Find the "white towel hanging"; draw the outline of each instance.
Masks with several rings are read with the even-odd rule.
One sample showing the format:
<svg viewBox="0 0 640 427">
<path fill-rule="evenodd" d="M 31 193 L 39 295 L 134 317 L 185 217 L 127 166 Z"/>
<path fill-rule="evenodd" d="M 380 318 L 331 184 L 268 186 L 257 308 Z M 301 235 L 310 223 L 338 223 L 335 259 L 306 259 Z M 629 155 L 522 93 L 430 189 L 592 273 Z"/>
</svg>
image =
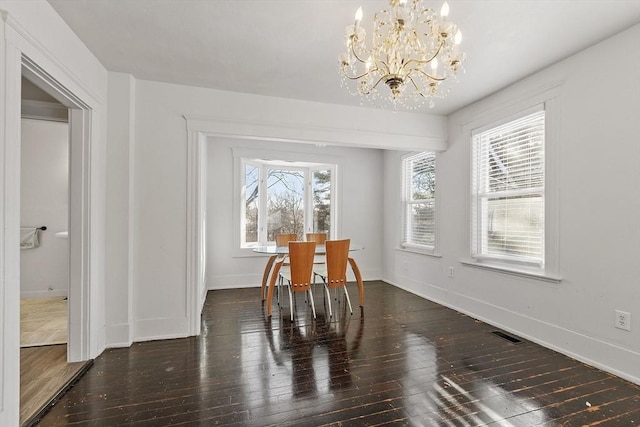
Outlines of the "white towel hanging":
<svg viewBox="0 0 640 427">
<path fill-rule="evenodd" d="M 38 234 L 38 228 L 20 228 L 20 249 L 30 249 L 39 247 L 40 244 Z"/>
</svg>

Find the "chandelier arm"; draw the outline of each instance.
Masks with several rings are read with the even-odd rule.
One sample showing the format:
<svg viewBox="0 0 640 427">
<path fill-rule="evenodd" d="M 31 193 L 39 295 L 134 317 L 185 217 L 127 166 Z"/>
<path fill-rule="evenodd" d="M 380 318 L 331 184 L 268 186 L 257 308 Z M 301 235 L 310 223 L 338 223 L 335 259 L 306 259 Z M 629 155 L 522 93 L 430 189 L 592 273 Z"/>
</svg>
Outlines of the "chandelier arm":
<svg viewBox="0 0 640 427">
<path fill-rule="evenodd" d="M 357 80 L 365 76 L 373 73 L 374 72 L 381 71 L 377 68 L 373 68 L 375 69 L 370 70 L 359 75 L 353 76 L 350 75 L 346 73 L 346 72 L 343 68 L 342 70 L 343 76 L 351 80 Z"/>
<path fill-rule="evenodd" d="M 413 70 L 421 73 L 427 77 L 433 80 L 438 81 L 442 81 L 446 80 L 446 77 L 439 78 L 437 77 L 432 76 L 424 71 L 419 69 L 417 69 Z M 409 76 L 408 76 L 409 78 L 411 77 Z"/>
<path fill-rule="evenodd" d="M 361 59 L 355 49 L 355 46 L 354 39 L 357 39 L 356 35 L 354 34 L 350 36 L 351 40 L 351 50 L 354 56 L 358 61 L 362 63 L 366 63 L 367 61 Z"/>
<path fill-rule="evenodd" d="M 421 96 L 425 98 L 427 98 L 427 96 L 422 93 L 422 92 L 415 82 L 411 77 L 412 76 L 407 76 L 408 80 L 412 83 L 417 93 Z"/>
<path fill-rule="evenodd" d="M 371 93 L 371 91 L 375 89 L 378 85 L 384 78 L 386 76 L 382 76 L 367 92 L 361 92 L 366 95 L 372 94 Z"/>
<path fill-rule="evenodd" d="M 402 68 L 413 62 L 421 64 L 424 64 L 429 63 L 438 56 L 442 49 L 444 45 L 444 41 L 441 41 L 439 46 L 437 50 L 429 59 L 423 60 L 415 59 L 411 59 L 407 61 L 404 63 Z"/>
</svg>

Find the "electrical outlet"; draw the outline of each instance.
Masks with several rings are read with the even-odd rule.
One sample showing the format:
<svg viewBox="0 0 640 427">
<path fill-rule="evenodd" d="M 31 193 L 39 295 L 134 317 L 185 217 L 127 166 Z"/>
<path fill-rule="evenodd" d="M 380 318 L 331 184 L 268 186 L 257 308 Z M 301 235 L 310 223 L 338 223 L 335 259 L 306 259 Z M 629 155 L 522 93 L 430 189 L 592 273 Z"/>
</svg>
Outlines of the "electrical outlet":
<svg viewBox="0 0 640 427">
<path fill-rule="evenodd" d="M 448 273 L 448 277 L 453 278 L 454 276 L 454 267 L 450 266 L 449 269 Z"/>
<path fill-rule="evenodd" d="M 402 262 L 402 269 L 406 271 L 407 269 L 408 271 L 408 260 L 407 262 L 406 260 Z"/>
<path fill-rule="evenodd" d="M 615 327 L 623 330 L 630 331 L 631 317 L 630 313 L 618 310 L 615 310 Z"/>
</svg>

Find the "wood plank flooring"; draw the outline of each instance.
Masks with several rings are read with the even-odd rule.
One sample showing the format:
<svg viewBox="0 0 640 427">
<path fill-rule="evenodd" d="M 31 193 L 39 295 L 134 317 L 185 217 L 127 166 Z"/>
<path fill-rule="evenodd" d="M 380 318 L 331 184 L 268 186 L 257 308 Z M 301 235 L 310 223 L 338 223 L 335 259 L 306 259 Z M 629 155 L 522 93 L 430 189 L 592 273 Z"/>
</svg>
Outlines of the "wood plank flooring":
<svg viewBox="0 0 640 427">
<path fill-rule="evenodd" d="M 311 311 L 299 295 L 294 323 L 290 322 L 288 306 L 266 321 L 257 289 L 209 291 L 202 319 L 202 336 L 192 338 L 136 343 L 129 348 L 105 350 L 92 367 L 42 419 L 41 426 L 82 425 L 108 426 L 245 425 L 249 426 L 392 425 L 457 426 L 636 426 L 640 424 L 640 387 L 525 340 L 516 344 L 492 333 L 496 328 L 381 282 L 366 282 L 366 308 L 347 315 L 342 302 L 337 319 L 327 320 L 320 286 L 315 293 L 318 318 L 312 322 Z M 350 295 L 357 295 L 357 287 L 350 284 Z"/>
<path fill-rule="evenodd" d="M 67 299 L 63 297 L 48 297 L 46 298 L 35 298 L 21 299 L 20 304 L 20 314 L 21 318 L 20 327 L 20 337 L 21 347 L 26 347 L 56 344 L 67 344 L 68 303 Z"/>
<path fill-rule="evenodd" d="M 20 348 L 20 423 L 27 426 L 33 424 L 42 410 L 62 391 L 71 384 L 74 379 L 87 367 L 88 363 L 84 362 L 67 363 L 67 344 Z"/>
</svg>

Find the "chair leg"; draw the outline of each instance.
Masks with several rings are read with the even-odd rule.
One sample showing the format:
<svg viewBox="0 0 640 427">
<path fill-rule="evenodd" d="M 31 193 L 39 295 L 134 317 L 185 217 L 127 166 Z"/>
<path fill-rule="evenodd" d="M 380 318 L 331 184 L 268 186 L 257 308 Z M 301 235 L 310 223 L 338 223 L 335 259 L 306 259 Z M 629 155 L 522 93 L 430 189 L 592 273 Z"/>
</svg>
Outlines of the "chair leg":
<svg viewBox="0 0 640 427">
<path fill-rule="evenodd" d="M 308 291 L 309 293 L 309 298 L 311 302 L 312 310 L 313 314 L 313 318 L 316 319 L 316 314 L 315 307 L 312 290 L 310 287 Z"/>
<path fill-rule="evenodd" d="M 352 316 L 353 314 L 353 312 L 349 296 L 346 284 L 343 286 L 345 294 L 349 307 L 349 309 Z"/>
<path fill-rule="evenodd" d="M 282 283 L 283 279 L 281 275 L 280 277 L 279 275 L 276 289 L 277 299 L 277 303 L 280 307 L 280 290 Z"/>
<path fill-rule="evenodd" d="M 329 312 L 330 318 L 332 317 L 331 298 L 329 289 L 326 283 L 324 283 L 324 287 L 326 291 L 327 298 L 327 302 L 329 307 Z"/>
<path fill-rule="evenodd" d="M 293 313 L 294 309 L 293 302 L 291 286 L 289 283 L 288 289 L 289 293 L 290 311 L 290 316 L 292 322 L 293 320 Z"/>
</svg>

